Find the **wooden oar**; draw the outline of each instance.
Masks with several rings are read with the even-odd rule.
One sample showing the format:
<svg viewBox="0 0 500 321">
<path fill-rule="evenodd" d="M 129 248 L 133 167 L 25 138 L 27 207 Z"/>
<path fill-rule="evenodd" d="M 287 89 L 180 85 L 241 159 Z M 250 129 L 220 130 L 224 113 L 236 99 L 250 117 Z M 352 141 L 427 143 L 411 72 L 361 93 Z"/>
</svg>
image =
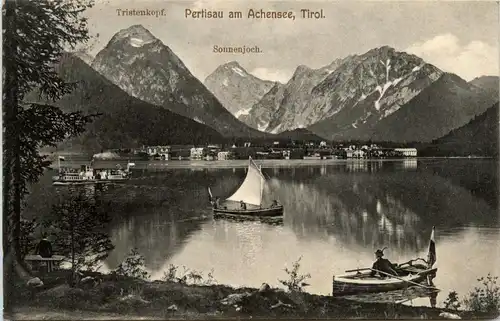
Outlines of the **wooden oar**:
<svg viewBox="0 0 500 321">
<path fill-rule="evenodd" d="M 420 284 L 419 283 L 408 280 L 403 279 L 399 277 L 382 271 L 380 271 L 376 269 L 369 269 L 371 270 L 385 275 L 391 277 L 395 278 L 408 283 L 423 287 L 428 289 L 439 290 L 438 288 L 434 287 L 427 286 Z"/>
<path fill-rule="evenodd" d="M 347 270 L 344 272 L 352 272 L 363 271 L 367 271 L 372 269 L 370 268 L 358 268 L 360 269 Z"/>
</svg>

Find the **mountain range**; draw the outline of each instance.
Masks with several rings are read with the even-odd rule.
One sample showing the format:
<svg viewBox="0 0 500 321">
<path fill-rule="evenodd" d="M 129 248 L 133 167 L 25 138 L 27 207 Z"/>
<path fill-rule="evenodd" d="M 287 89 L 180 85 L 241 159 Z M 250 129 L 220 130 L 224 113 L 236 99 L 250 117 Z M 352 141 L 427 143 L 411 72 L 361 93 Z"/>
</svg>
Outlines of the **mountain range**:
<svg viewBox="0 0 500 321">
<path fill-rule="evenodd" d="M 236 119 L 197 78 L 193 76 L 181 60 L 171 49 L 156 38 L 145 28 L 141 25 L 135 25 L 117 32 L 105 47 L 96 56 L 92 63 L 93 68 L 130 95 L 144 101 L 164 108 L 180 115 L 188 117 L 215 129 L 224 136 L 231 137 L 264 137 L 268 135 L 244 124 Z"/>
<path fill-rule="evenodd" d="M 57 68 L 59 74 L 67 83 L 75 83 L 76 87 L 73 91 L 54 103 L 50 102 L 66 112 L 81 111 L 87 114 L 96 113 L 103 114 L 90 123 L 83 134 L 76 138 L 65 142 L 59 147 L 68 150 L 95 150 L 129 147 L 138 147 L 142 145 L 161 145 L 177 143 L 192 144 L 204 144 L 214 142 L 220 142 L 224 139 L 221 134 L 209 127 L 160 107 L 145 102 L 129 95 L 98 73 L 82 60 L 74 55 L 64 53 Z M 34 92 L 26 97 L 26 101 L 37 101 L 38 95 Z"/>
<path fill-rule="evenodd" d="M 285 84 L 276 83 L 250 110 L 245 109 L 246 116 L 238 118 L 256 129 L 276 133 L 297 128 L 307 128 L 316 134 L 327 139 L 341 141 L 362 140 L 406 142 L 413 141 L 430 141 L 440 137 L 452 130 L 465 124 L 473 117 L 483 112 L 498 100 L 498 77 L 480 77 L 468 83 L 456 75 L 445 72 L 415 56 L 386 46 L 373 49 L 361 55 L 352 55 L 341 59 L 337 59 L 327 66 L 317 69 L 312 69 L 302 65 L 297 67 L 291 79 Z M 224 96 L 239 96 L 240 87 L 224 86 Z M 211 82 L 210 88 L 218 98 L 220 86 Z M 206 79 L 219 79 L 219 68 Z M 241 109 L 232 111 L 236 114 L 242 114 Z M 258 79 L 253 79 L 253 83 L 259 83 Z"/>
<path fill-rule="evenodd" d="M 103 49 L 93 58 L 83 53 L 65 54 L 56 69 L 65 81 L 77 83 L 76 89 L 55 103 L 66 111 L 79 110 L 102 114 L 82 136 L 65 143 L 66 147 L 77 146 L 93 150 L 159 144 L 199 144 L 246 140 L 251 139 L 262 141 L 290 139 L 299 141 L 325 139 L 339 141 L 363 140 L 401 142 L 431 142 L 468 123 L 476 117 L 479 123 L 489 118 L 477 117 L 498 101 L 498 77 L 488 76 L 480 77 L 468 82 L 453 74 L 447 73 L 415 56 L 386 46 L 370 50 L 363 54 L 336 59 L 324 67 L 313 69 L 303 65 L 298 66 L 290 80 L 286 84 L 256 78 L 235 61 L 221 65 L 201 83 L 192 74 L 176 54 L 141 25 L 135 25 L 116 33 Z M 37 101 L 37 95 L 29 95 L 30 101 Z"/>
</svg>

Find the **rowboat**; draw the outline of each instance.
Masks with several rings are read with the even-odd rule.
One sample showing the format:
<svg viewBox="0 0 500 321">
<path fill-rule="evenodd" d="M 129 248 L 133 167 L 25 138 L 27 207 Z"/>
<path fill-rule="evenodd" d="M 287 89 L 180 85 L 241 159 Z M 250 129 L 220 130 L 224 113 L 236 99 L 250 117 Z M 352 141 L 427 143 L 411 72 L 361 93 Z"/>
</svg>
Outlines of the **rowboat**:
<svg viewBox="0 0 500 321">
<path fill-rule="evenodd" d="M 427 281 L 428 277 L 432 278 L 436 276 L 437 268 L 428 268 L 422 264 L 416 264 L 411 266 L 395 269 L 398 273 L 398 277 L 383 277 L 371 276 L 371 270 L 363 272 L 358 271 L 336 276 L 333 277 L 333 285 L 332 294 L 336 296 L 357 294 L 362 293 L 383 292 L 399 290 L 415 284 L 419 284 L 423 281 Z"/>
<path fill-rule="evenodd" d="M 399 290 L 415 285 L 434 290 L 438 290 L 432 286 L 432 279 L 437 275 L 437 268 L 433 267 L 436 260 L 436 250 L 434 237 L 435 231 L 433 227 L 430 239 L 427 260 L 420 258 L 414 259 L 399 265 L 394 269 L 397 275 L 392 275 L 388 273 L 371 268 L 366 268 L 350 270 L 345 274 L 333 276 L 332 295 L 337 296 L 349 295 L 365 293 L 384 292 Z M 427 281 L 428 285 L 420 284 L 424 281 Z M 420 261 L 424 263 L 413 263 Z"/>
<path fill-rule="evenodd" d="M 210 188 L 208 188 L 209 196 L 210 201 L 213 207 L 214 216 L 228 216 L 251 217 L 278 217 L 283 215 L 283 206 L 277 203 L 267 206 L 263 206 L 263 192 L 266 182 L 266 180 L 262 172 L 261 167 L 256 165 L 250 156 L 247 173 L 243 182 L 235 192 L 223 202 L 219 204 L 218 199 L 213 197 Z"/>
<path fill-rule="evenodd" d="M 272 208 L 262 208 L 258 207 L 252 208 L 247 208 L 247 210 L 234 209 L 214 208 L 213 211 L 215 214 L 231 216 L 232 215 L 244 216 L 255 217 L 255 216 L 262 217 L 274 217 L 283 215 L 283 207 L 282 205 Z"/>
</svg>

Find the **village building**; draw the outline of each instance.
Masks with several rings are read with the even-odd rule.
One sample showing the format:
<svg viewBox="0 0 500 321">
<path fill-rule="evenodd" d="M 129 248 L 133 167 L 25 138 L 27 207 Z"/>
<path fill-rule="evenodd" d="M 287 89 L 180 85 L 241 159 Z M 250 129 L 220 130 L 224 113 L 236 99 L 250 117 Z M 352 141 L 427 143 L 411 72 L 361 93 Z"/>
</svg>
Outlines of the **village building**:
<svg viewBox="0 0 500 321">
<path fill-rule="evenodd" d="M 226 160 L 230 159 L 230 152 L 228 151 L 221 151 L 217 153 L 217 160 Z"/>
<path fill-rule="evenodd" d="M 395 148 L 394 151 L 402 153 L 403 157 L 416 157 L 417 155 L 417 149 L 415 148 Z"/>
<path fill-rule="evenodd" d="M 203 159 L 203 155 L 205 148 L 201 147 L 194 147 L 190 149 L 190 158 L 193 159 Z"/>
<path fill-rule="evenodd" d="M 171 151 L 170 146 L 147 146 L 145 149 L 146 153 L 151 157 L 159 157 L 162 159 L 167 160 L 169 159 L 170 149 Z"/>
</svg>

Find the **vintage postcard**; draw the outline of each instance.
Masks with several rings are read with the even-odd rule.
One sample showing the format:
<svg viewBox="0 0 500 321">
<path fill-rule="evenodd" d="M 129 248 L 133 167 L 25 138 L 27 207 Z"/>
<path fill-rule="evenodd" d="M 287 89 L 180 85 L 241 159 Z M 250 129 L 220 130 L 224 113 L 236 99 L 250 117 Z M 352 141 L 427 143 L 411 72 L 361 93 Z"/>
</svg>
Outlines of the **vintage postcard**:
<svg viewBox="0 0 500 321">
<path fill-rule="evenodd" d="M 278 319 L 494 319 L 500 316 L 499 114 L 499 3 L 491 1 L 397 1 L 57 0 L 5 0 L 2 13 L 3 119 L 3 280 L 4 318 L 11 319 Z"/>
</svg>

